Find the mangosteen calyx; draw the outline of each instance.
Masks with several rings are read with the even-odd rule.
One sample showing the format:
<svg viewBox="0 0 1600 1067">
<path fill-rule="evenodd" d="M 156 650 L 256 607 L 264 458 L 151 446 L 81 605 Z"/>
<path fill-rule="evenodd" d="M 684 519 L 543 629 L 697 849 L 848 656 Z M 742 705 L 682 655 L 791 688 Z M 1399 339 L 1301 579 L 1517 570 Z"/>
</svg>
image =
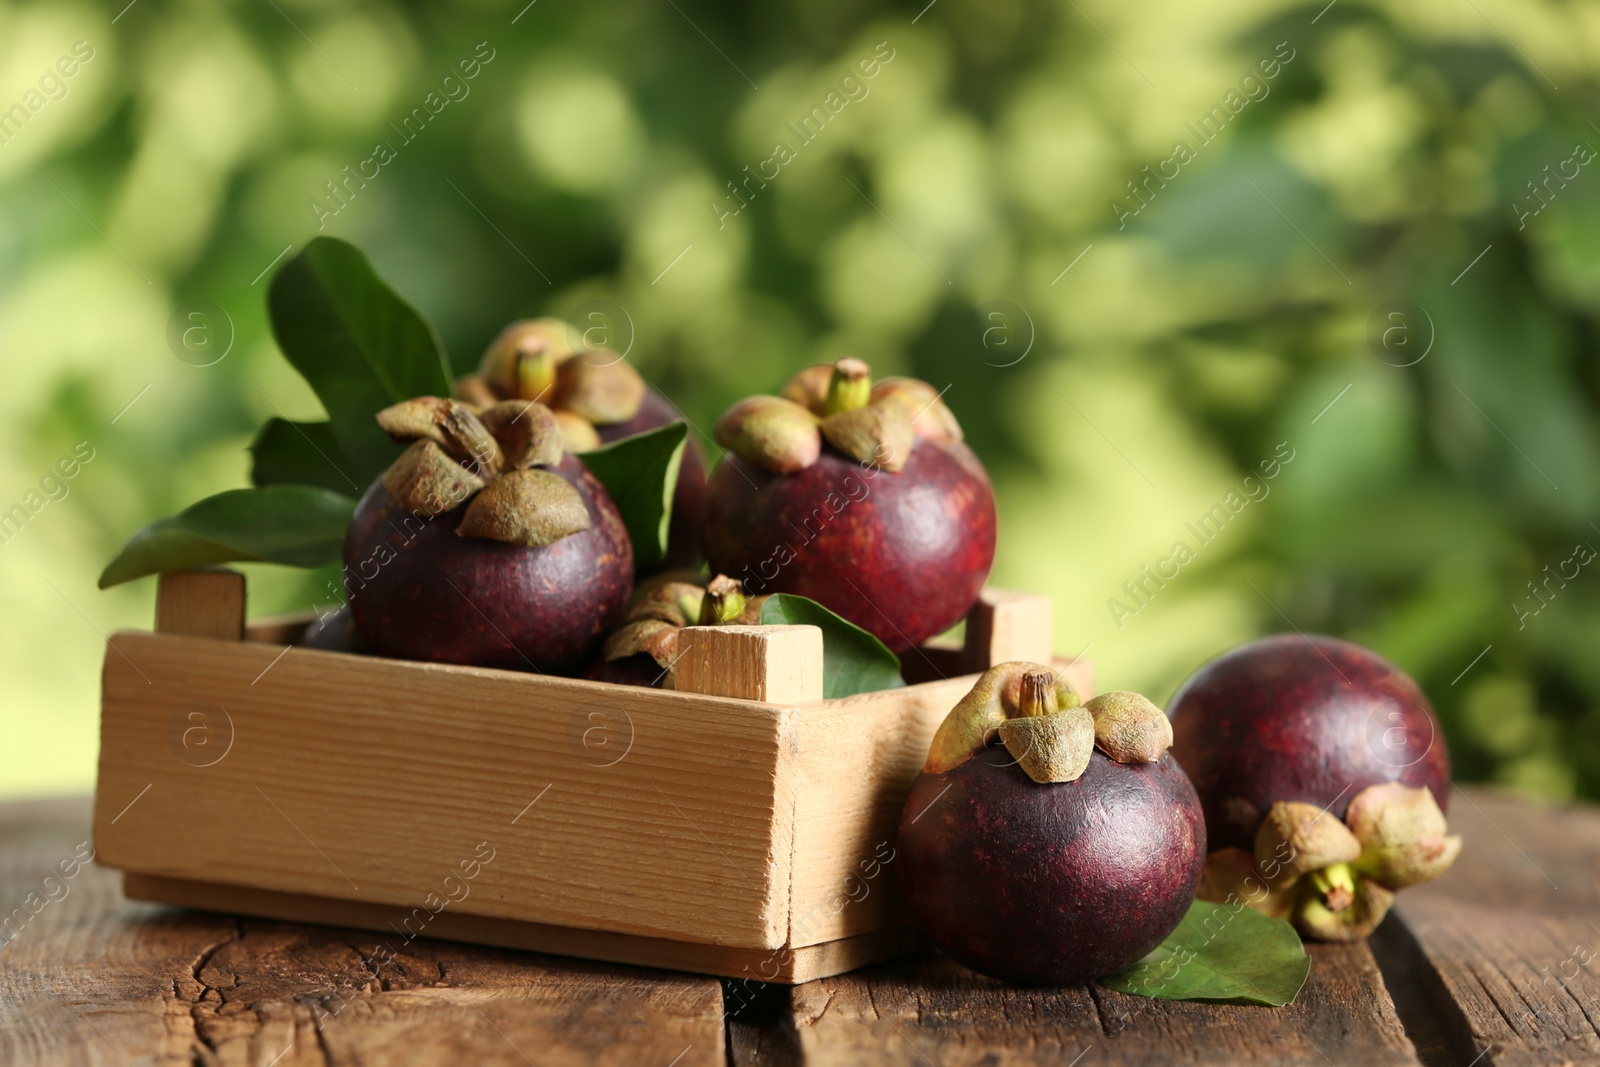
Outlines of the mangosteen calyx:
<svg viewBox="0 0 1600 1067">
<path fill-rule="evenodd" d="M 687 626 L 759 625 L 766 596 L 749 597 L 740 581 L 718 574 L 704 586 L 682 581 L 666 581 L 643 593 L 629 610 L 623 624 L 605 641 L 602 659 L 607 663 L 615 663 L 636 656 L 648 656 L 664 673 L 661 684 L 672 688 L 672 668 L 679 658 L 679 634 Z"/>
<path fill-rule="evenodd" d="M 579 492 L 566 480 L 544 468 L 561 463 L 563 436 L 550 410 L 534 402 L 501 401 L 480 410 L 458 400 L 422 396 L 396 404 L 377 413 L 378 424 L 395 440 L 412 443 L 381 476 L 384 487 L 395 501 L 417 513 L 433 518 L 468 502 L 456 532 L 459 536 L 485 538 L 537 548 L 590 528 L 590 515 Z"/>
<path fill-rule="evenodd" d="M 618 354 L 606 348 L 588 345 L 587 334 L 557 318 L 515 321 L 504 329 L 487 348 L 477 371 L 458 380 L 454 388 L 458 399 L 485 408 L 505 400 L 538 401 L 549 406 L 563 435 L 567 451 L 577 454 L 599 447 L 603 440 L 595 428 L 625 424 L 639 415 L 648 387 L 637 371 Z M 573 338 L 584 342 L 575 348 Z"/>
<path fill-rule="evenodd" d="M 1124 691 L 1111 691 L 1090 699 L 1085 705 L 1094 717 L 1096 743 L 1112 760 L 1123 763 L 1156 763 L 1173 744 L 1173 733 L 1169 719 L 1163 711 L 1142 695 Z"/>
<path fill-rule="evenodd" d="M 916 438 L 961 442 L 961 428 L 937 391 L 923 381 L 894 377 L 873 384 L 869 366 L 862 360 L 847 357 L 834 364 L 817 364 L 801 370 L 785 385 L 781 396 L 752 396 L 734 405 L 719 421 L 713 434 L 718 442 L 735 454 L 774 473 L 794 473 L 817 462 L 824 441 L 860 464 L 898 473 L 904 468 Z"/>
<path fill-rule="evenodd" d="M 923 773 L 944 774 L 974 757 L 996 737 L 1033 781 L 1041 784 L 1075 781 L 1086 771 L 1092 751 L 1098 747 L 1109 759 L 1121 763 L 1150 763 L 1158 761 L 1172 742 L 1171 728 L 1164 713 L 1141 694 L 1111 691 L 1084 703 L 1075 689 L 1045 666 L 1023 662 L 1007 662 L 984 671 L 973 688 L 948 714 L 933 738 Z"/>
<path fill-rule="evenodd" d="M 1351 800 L 1344 821 L 1311 803 L 1275 801 L 1257 832 L 1253 854 L 1238 848 L 1223 848 L 1208 857 L 1199 895 L 1202 899 L 1231 903 L 1242 901 L 1265 913 L 1290 920 L 1307 935 L 1331 941 L 1359 940 L 1373 932 L 1386 915 L 1398 889 L 1433 879 L 1450 867 L 1461 850 L 1461 838 L 1447 834 L 1446 821 L 1430 789 L 1391 782 L 1369 786 Z"/>
</svg>

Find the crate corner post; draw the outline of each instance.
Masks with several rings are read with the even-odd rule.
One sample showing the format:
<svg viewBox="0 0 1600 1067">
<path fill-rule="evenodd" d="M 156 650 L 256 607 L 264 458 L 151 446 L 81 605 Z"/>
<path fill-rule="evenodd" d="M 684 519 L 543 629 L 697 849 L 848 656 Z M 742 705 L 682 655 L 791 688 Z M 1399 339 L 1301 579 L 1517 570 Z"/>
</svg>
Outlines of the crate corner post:
<svg viewBox="0 0 1600 1067">
<path fill-rule="evenodd" d="M 213 568 L 159 574 L 155 626 L 159 633 L 239 641 L 245 639 L 246 589 L 244 574 L 230 569 Z"/>
<path fill-rule="evenodd" d="M 804 704 L 824 699 L 823 650 L 821 630 L 813 625 L 791 626 L 716 626 L 684 628 L 680 635 L 680 656 L 674 674 L 676 689 L 706 695 L 758 701 L 777 706 Z"/>
<path fill-rule="evenodd" d="M 980 673 L 999 663 L 1019 660 L 1047 664 L 1053 661 L 1053 603 L 1048 596 L 1010 591 L 986 587 L 967 617 L 967 629 L 962 651 L 963 666 L 967 672 Z"/>
</svg>

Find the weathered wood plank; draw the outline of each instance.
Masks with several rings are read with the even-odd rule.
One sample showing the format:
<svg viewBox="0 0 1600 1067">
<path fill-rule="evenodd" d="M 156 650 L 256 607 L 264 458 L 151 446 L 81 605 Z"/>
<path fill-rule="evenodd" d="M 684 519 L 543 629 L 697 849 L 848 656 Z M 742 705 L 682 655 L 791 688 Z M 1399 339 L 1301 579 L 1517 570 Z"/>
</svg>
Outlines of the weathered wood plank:
<svg viewBox="0 0 1600 1067">
<path fill-rule="evenodd" d="M 60 866 L 88 836 L 89 806 L 82 801 L 0 806 L 0 916 L 22 906 L 27 920 L 12 919 L 0 957 L 0 1061 L 9 1065 L 124 1067 L 129 1064 L 267 1065 L 414 1064 L 647 1064 L 718 1067 L 725 1062 L 721 990 L 716 980 L 382 935 L 175 911 L 123 901 L 116 873 L 87 864 L 65 880 Z M 34 915 L 24 903 L 31 892 L 48 901 Z"/>
<path fill-rule="evenodd" d="M 9 1064 L 213 1064 L 476 1063 L 618 1063 L 780 1065 L 916 1064 L 1139 1063 L 1415 1064 L 1401 1019 L 1429 1065 L 1582 1063 L 1599 1061 L 1600 814 L 1589 808 L 1544 812 L 1493 791 L 1457 793 L 1451 823 L 1468 841 L 1458 868 L 1439 882 L 1407 891 L 1374 943 L 1402 1010 L 1397 1020 L 1365 946 L 1313 946 L 1312 978 L 1294 1006 L 1279 1009 L 1150 1001 L 1090 986 L 1034 990 L 988 981 L 940 958 L 925 957 L 789 988 L 726 983 L 726 996 L 715 980 L 390 936 L 175 911 L 126 902 L 114 873 L 84 862 L 90 808 L 83 801 L 0 805 L 0 1061 Z"/>
<path fill-rule="evenodd" d="M 1316 945 L 1310 981 L 1292 1006 L 1278 1008 L 1160 1001 L 1117 993 L 1091 984 L 1052 988 L 1020 987 L 984 978 L 940 956 L 885 965 L 794 987 L 785 1029 L 753 1032 L 732 1026 L 735 1064 L 805 1063 L 808 1067 L 933 1063 L 942 1066 L 1015 1064 L 1146 1064 L 1403 1065 L 1417 1062 L 1382 985 L 1376 966 L 1364 945 Z"/>
<path fill-rule="evenodd" d="M 1464 836 L 1464 851 L 1452 870 L 1437 881 L 1401 892 L 1392 918 L 1374 940 L 1405 1017 L 1433 1021 L 1437 1030 L 1424 1053 L 1440 1064 L 1477 1062 L 1478 1066 L 1600 1062 L 1600 814 L 1592 808 L 1542 809 L 1495 790 L 1453 790 L 1449 815 L 1452 830 Z"/>
</svg>

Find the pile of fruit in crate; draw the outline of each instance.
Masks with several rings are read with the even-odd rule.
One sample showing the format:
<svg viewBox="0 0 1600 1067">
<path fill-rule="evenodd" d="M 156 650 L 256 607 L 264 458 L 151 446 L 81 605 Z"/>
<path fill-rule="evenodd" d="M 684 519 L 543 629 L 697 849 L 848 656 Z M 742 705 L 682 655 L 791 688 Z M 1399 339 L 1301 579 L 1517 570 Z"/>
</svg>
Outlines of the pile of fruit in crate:
<svg viewBox="0 0 1600 1067">
<path fill-rule="evenodd" d="M 103 573 L 101 584 L 235 560 L 337 568 L 341 606 L 309 626 L 301 643 L 324 650 L 555 674 L 670 689 L 683 627 L 811 622 L 823 629 L 828 697 L 902 685 L 897 657 L 956 625 L 975 605 L 995 557 L 997 511 L 989 480 L 938 389 L 912 378 L 881 379 L 856 358 L 801 368 L 779 391 L 735 403 L 713 429 L 721 460 L 710 473 L 682 413 L 623 357 L 553 318 L 513 322 L 491 341 L 476 371 L 455 379 L 434 330 L 346 243 L 318 237 L 277 273 L 268 297 L 277 342 L 328 411 L 326 422 L 267 421 L 252 446 L 254 487 L 221 493 L 140 531 Z M 1112 691 L 1084 699 L 1050 664 L 1004 663 L 987 670 L 943 722 L 904 807 L 897 844 L 901 882 L 920 928 L 951 957 L 979 971 L 1020 982 L 1095 980 L 1142 995 L 1287 1003 L 1310 967 L 1294 929 L 1319 939 L 1360 939 L 1381 923 L 1398 889 L 1442 874 L 1461 848 L 1443 819 L 1450 781 L 1447 751 L 1426 698 L 1410 679 L 1370 651 L 1332 638 L 1285 635 L 1256 641 L 1200 668 L 1163 711 L 1140 694 Z"/>
</svg>

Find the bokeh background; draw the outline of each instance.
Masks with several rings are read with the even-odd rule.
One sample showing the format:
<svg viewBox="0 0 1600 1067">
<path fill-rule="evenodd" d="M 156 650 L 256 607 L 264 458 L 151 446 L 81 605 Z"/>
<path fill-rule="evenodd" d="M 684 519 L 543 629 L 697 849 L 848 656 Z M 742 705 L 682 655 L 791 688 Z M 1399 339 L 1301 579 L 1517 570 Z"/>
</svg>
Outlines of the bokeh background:
<svg viewBox="0 0 1600 1067">
<path fill-rule="evenodd" d="M 772 389 L 803 363 L 849 353 L 942 387 L 996 481 L 1003 525 L 995 582 L 1053 596 L 1061 651 L 1093 657 L 1104 685 L 1165 697 L 1204 659 L 1252 635 L 1294 628 L 1351 635 L 1416 675 L 1439 707 L 1460 777 L 1506 783 L 1549 797 L 1600 794 L 1600 579 L 1577 546 L 1598 546 L 1595 344 L 1600 306 L 1599 5 L 1518 0 L 1299 3 L 1081 0 L 789 1 L 743 7 L 704 0 L 410 4 L 313 0 L 0 4 L 0 109 L 21 103 L 27 121 L 0 129 L 0 511 L 24 503 L 29 521 L 0 545 L 0 795 L 91 788 L 103 633 L 151 624 L 154 580 L 97 592 L 97 573 L 130 533 L 206 494 L 246 484 L 246 444 L 266 416 L 318 417 L 317 401 L 277 353 L 264 319 L 268 265 L 321 231 L 351 240 L 438 326 L 460 370 L 514 316 L 606 314 L 638 367 L 704 430 L 738 396 Z M 327 604 L 326 575 L 248 567 L 255 614 Z M 175 310 L 201 299 L 225 311 L 211 366 L 168 341 Z M 493 55 L 410 142 L 396 128 L 464 59 Z M 1174 579 L 1135 601 L 1124 591 L 1184 539 L 1196 551 Z M 339 205 L 325 190 L 383 141 L 396 157 Z M 764 166 L 782 141 L 794 156 L 740 205 L 727 185 Z M 1208 544 L 1185 528 L 1220 503 L 1230 519 Z M 83 441 L 91 457 L 70 480 L 40 484 Z M 804 144 L 791 127 L 819 106 L 828 122 Z M 1270 481 L 1242 480 L 1288 454 Z M 876 76 L 840 85 L 876 57 Z"/>
</svg>

